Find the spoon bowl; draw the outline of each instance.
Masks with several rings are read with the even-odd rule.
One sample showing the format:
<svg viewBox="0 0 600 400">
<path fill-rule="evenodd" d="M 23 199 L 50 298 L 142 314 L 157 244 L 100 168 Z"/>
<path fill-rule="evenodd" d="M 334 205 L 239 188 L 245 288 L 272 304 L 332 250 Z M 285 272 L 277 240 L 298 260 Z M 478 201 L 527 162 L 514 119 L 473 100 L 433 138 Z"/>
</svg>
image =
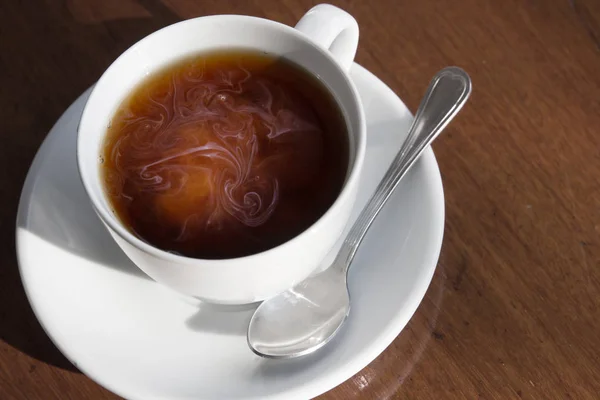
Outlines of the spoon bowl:
<svg viewBox="0 0 600 400">
<path fill-rule="evenodd" d="M 296 286 L 264 302 L 259 307 L 261 312 L 255 312 L 250 324 L 253 328 L 248 331 L 248 342 L 252 350 L 259 355 L 269 358 L 290 358 L 307 354 L 323 346 L 336 334 L 348 315 L 350 308 L 349 294 L 340 268 L 329 268 L 324 271 L 303 281 Z M 282 336 L 281 332 L 290 332 Z"/>
</svg>

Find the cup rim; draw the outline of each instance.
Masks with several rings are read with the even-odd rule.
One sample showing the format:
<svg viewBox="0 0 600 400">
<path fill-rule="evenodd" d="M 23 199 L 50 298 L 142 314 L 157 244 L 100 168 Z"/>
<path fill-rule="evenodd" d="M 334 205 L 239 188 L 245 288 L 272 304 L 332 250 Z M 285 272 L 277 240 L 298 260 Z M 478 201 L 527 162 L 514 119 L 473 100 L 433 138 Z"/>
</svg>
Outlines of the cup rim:
<svg viewBox="0 0 600 400">
<path fill-rule="evenodd" d="M 359 179 L 366 150 L 366 121 L 363 106 L 357 88 L 349 76 L 335 60 L 330 52 L 312 41 L 308 36 L 293 27 L 268 19 L 251 16 L 231 14 L 220 14 L 218 15 L 202 16 L 177 22 L 155 31 L 144 37 L 129 47 L 114 60 L 103 73 L 94 86 L 84 107 L 77 129 L 77 161 L 80 178 L 90 201 L 93 207 L 102 220 L 114 233 L 134 247 L 157 258 L 180 264 L 225 264 L 233 261 L 238 262 L 248 261 L 281 251 L 304 238 L 313 230 L 318 229 L 326 223 L 337 209 L 350 198 L 353 184 Z M 103 207 L 98 205 L 99 201 L 91 190 L 93 183 L 82 171 L 83 158 L 81 144 L 82 121 L 86 120 L 86 115 L 94 112 L 90 108 L 91 101 L 106 75 L 117 63 L 121 59 L 136 51 L 138 47 L 177 25 L 200 23 L 209 19 L 252 20 L 278 29 L 303 41 L 326 58 L 335 68 L 352 94 L 352 99 L 358 111 L 358 132 L 354 157 L 350 171 L 340 192 L 334 201 L 316 221 L 295 236 L 278 245 L 263 251 L 244 256 L 220 259 L 210 259 L 196 258 L 173 253 L 159 248 L 140 238 L 131 232 L 119 221 L 117 216 L 110 213 Z"/>
</svg>

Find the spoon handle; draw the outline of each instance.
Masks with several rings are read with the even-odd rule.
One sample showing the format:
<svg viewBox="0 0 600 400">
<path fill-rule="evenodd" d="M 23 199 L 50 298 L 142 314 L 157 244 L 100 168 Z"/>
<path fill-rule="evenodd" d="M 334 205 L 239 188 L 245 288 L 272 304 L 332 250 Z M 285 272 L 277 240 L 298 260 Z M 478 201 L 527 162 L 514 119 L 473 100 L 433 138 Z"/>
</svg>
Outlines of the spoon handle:
<svg viewBox="0 0 600 400">
<path fill-rule="evenodd" d="M 467 73 L 458 67 L 447 67 L 438 72 L 432 80 L 414 118 L 407 137 L 402 146 L 376 190 L 354 224 L 343 244 L 333 264 L 347 273 L 349 267 L 363 238 L 374 220 L 400 181 L 422 153 L 425 148 L 434 140 L 464 105 L 471 92 L 471 81 Z"/>
</svg>

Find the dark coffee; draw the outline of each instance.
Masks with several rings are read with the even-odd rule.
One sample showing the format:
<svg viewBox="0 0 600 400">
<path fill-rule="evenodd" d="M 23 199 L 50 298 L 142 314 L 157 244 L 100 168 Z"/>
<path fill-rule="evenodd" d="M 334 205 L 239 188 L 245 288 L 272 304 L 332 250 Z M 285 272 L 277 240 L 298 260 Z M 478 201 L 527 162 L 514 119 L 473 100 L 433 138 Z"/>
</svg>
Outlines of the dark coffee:
<svg viewBox="0 0 600 400">
<path fill-rule="evenodd" d="M 157 248 L 194 258 L 217 259 L 246 256 L 272 248 L 296 236 L 322 216 L 339 195 L 347 172 L 349 152 L 347 129 L 342 113 L 334 98 L 319 80 L 298 66 L 284 59 L 257 52 L 239 51 L 220 51 L 183 60 L 154 74 L 141 83 L 121 105 L 111 122 L 104 144 L 102 158 L 102 177 L 107 195 L 117 216 L 133 233 Z"/>
</svg>

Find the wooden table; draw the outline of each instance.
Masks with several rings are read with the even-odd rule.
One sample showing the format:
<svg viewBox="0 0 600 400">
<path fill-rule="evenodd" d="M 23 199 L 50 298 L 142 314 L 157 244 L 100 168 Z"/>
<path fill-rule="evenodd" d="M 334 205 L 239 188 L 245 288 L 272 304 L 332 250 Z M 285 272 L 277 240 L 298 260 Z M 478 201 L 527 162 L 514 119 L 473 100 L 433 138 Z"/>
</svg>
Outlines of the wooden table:
<svg viewBox="0 0 600 400">
<path fill-rule="evenodd" d="M 407 327 L 381 356 L 350 380 L 324 395 L 321 399 L 600 399 L 600 3 L 596 0 L 399 0 L 333 1 L 356 16 L 362 31 L 357 61 L 377 74 L 414 110 L 431 76 L 445 65 L 458 64 L 472 75 L 474 91 L 469 103 L 434 146 L 443 177 L 446 197 L 446 231 L 440 262 L 427 295 Z M 33 316 L 20 283 L 14 248 L 14 222 L 20 189 L 33 156 L 53 123 L 72 101 L 98 78 L 104 69 L 127 47 L 156 29 L 185 18 L 218 13 L 239 13 L 264 17 L 293 25 L 314 2 L 310 0 L 201 1 L 197 0 L 50 0 L 0 2 L 0 110 L 3 137 L 0 147 L 0 392 L 0 399 L 113 399 L 117 398 L 76 370 L 54 347 Z"/>
</svg>

